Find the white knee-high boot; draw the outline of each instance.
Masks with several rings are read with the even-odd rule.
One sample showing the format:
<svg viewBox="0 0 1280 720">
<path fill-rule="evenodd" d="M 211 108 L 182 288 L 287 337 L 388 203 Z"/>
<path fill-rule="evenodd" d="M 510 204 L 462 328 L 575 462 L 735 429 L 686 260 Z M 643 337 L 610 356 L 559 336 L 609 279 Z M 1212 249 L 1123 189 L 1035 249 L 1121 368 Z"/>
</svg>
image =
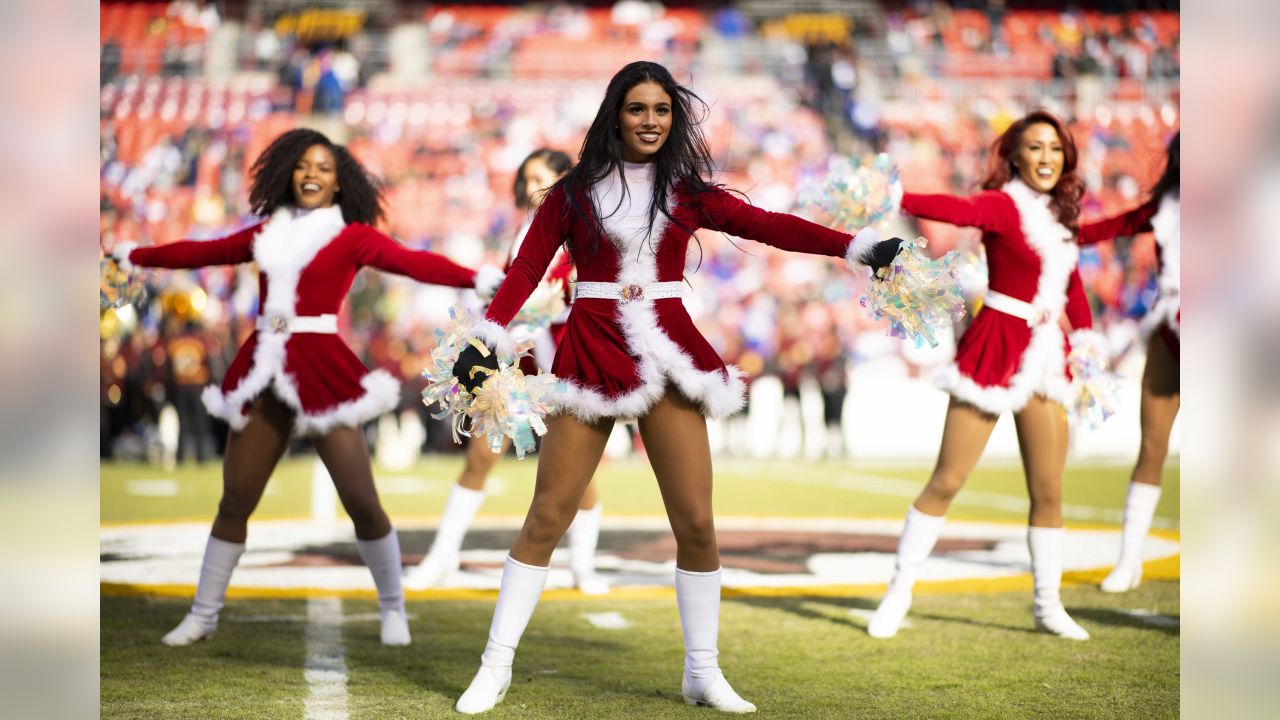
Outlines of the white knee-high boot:
<svg viewBox="0 0 1280 720">
<path fill-rule="evenodd" d="M 1100 589 L 1105 592 L 1112 593 L 1126 592 L 1139 586 L 1142 576 L 1142 545 L 1150 529 L 1157 504 L 1161 495 L 1161 486 L 1132 482 L 1129 486 L 1125 505 L 1119 558 L 1114 569 L 1101 584 Z"/>
<path fill-rule="evenodd" d="M 876 638 L 889 638 L 896 635 L 912 604 L 912 590 L 923 564 L 933 550 L 945 521 L 945 516 L 932 516 L 924 513 L 911 506 L 908 510 L 899 541 L 895 564 L 895 573 L 881 602 L 868 625 L 868 634 Z"/>
<path fill-rule="evenodd" d="M 422 561 L 407 573 L 405 584 L 409 589 L 420 590 L 440 584 L 447 577 L 458 570 L 461 546 L 467 532 L 484 500 L 485 495 L 482 490 L 474 490 L 455 484 L 450 491 L 440 523 L 429 551 Z"/>
<path fill-rule="evenodd" d="M 403 646 L 410 644 L 411 639 L 404 607 L 405 600 L 401 582 L 401 552 L 397 534 L 394 528 L 385 536 L 375 540 L 356 539 L 357 549 L 371 573 L 377 591 L 381 622 L 381 642 L 386 645 Z"/>
<path fill-rule="evenodd" d="M 567 532 L 570 555 L 570 566 L 575 584 L 580 591 L 588 595 L 602 595 L 608 593 L 608 585 L 595 572 L 595 556 L 598 543 L 602 510 L 602 503 L 598 502 L 593 508 L 585 510 L 579 509 Z"/>
<path fill-rule="evenodd" d="M 245 548 L 245 544 L 225 541 L 211 535 L 207 542 L 192 609 L 176 628 L 161 638 L 164 644 L 172 646 L 185 646 L 202 639 L 211 638 L 216 632 L 219 614 L 222 607 L 231 576 Z"/>
<path fill-rule="evenodd" d="M 718 665 L 718 626 L 720 606 L 721 571 L 703 572 L 687 571 L 677 568 L 675 572 L 675 585 L 684 638 L 685 652 L 685 667 L 682 683 L 682 694 L 686 703 L 691 705 L 704 704 L 725 712 L 742 713 L 755 712 L 755 706 L 741 698 L 732 688 L 724 677 Z"/>
<path fill-rule="evenodd" d="M 1032 527 L 1028 528 L 1028 545 L 1030 553 L 1034 590 L 1033 614 L 1037 628 L 1068 639 L 1079 640 L 1089 640 L 1089 633 L 1069 616 L 1062 604 L 1060 597 L 1062 566 L 1062 548 L 1065 531 L 1061 528 Z"/>
<path fill-rule="evenodd" d="M 549 568 L 527 565 L 508 556 L 505 561 L 498 597 L 487 643 L 481 658 L 481 666 L 468 688 L 456 703 L 455 709 L 466 714 L 473 714 L 489 710 L 504 698 L 511 681 L 511 668 L 517 647 L 545 586 Z"/>
</svg>

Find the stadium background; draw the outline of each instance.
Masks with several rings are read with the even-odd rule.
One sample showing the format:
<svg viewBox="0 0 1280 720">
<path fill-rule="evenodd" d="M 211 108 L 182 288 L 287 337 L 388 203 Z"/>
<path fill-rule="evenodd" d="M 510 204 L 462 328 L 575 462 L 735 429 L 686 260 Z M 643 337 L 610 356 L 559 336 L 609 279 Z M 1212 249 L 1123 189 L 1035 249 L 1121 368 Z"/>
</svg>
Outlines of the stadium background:
<svg viewBox="0 0 1280 720">
<path fill-rule="evenodd" d="M 464 264 L 501 263 L 521 220 L 510 196 L 514 168 L 531 149 L 547 144 L 575 155 L 608 78 L 623 62 L 653 58 L 671 68 L 712 106 L 706 129 L 725 182 L 771 210 L 795 211 L 796 189 L 832 156 L 888 151 L 900 164 L 906 186 L 913 191 L 972 192 L 984 168 L 988 144 L 1009 122 L 1036 106 L 1069 119 L 1088 191 L 1085 220 L 1134 206 L 1159 171 L 1163 146 L 1179 126 L 1179 19 L 1177 2 L 897 2 L 868 0 L 716 3 L 102 2 L 100 237 L 103 244 L 217 237 L 248 223 L 246 167 L 277 133 L 311 125 L 348 145 L 387 185 L 388 219 L 383 229 L 413 248 L 429 248 Z M 916 350 L 885 335 L 857 306 L 862 282 L 829 260 L 794 256 L 704 232 L 687 306 L 725 360 L 738 363 L 753 377 L 749 413 L 713 427 L 718 511 L 738 528 L 752 518 L 808 523 L 812 518 L 899 518 L 913 487 L 926 478 L 940 435 L 945 396 L 928 382 L 953 346 Z M 757 696 L 767 689 L 804 683 L 788 674 L 810 655 L 894 660 L 923 674 L 926 682 L 877 667 L 855 681 L 831 672 L 815 710 L 784 691 L 768 689 L 778 717 L 845 717 L 845 692 L 874 695 L 874 716 L 1152 715 L 1177 713 L 1177 555 L 1134 597 L 1107 599 L 1087 587 L 1102 576 L 1089 568 L 1067 574 L 1067 605 L 1096 633 L 1087 651 L 1004 630 L 1023 621 L 1025 590 L 1012 583 L 923 599 L 923 627 L 938 627 L 891 650 L 839 637 L 876 599 L 875 578 L 823 594 L 746 599 L 725 613 L 726 658 L 751 653 L 732 633 L 773 643 L 773 656 L 751 659 Z M 100 406 L 103 538 L 169 523 L 198 533 L 214 513 L 224 426 L 206 424 L 192 391 L 220 376 L 257 316 L 253 267 L 150 273 L 147 307 L 102 313 Z M 289 593 L 233 599 L 216 648 L 211 642 L 177 663 L 155 640 L 181 614 L 191 588 L 103 581 L 103 715 L 113 717 L 278 717 L 307 712 L 302 633 L 295 626 L 308 607 Z M 401 528 L 407 561 L 421 555 L 460 459 L 442 424 L 432 420 L 417 399 L 417 374 L 458 292 L 362 272 L 341 317 L 342 333 L 369 366 L 388 368 L 406 381 L 401 412 L 367 428 L 383 496 Z M 1100 430 L 1074 432 L 1065 495 L 1069 526 L 1108 530 L 1118 522 L 1128 467 L 1137 451 L 1137 382 L 1144 350 L 1136 343 L 1136 320 L 1154 300 L 1155 245 L 1149 235 L 1089 249 L 1080 255 L 1089 300 L 1126 380 L 1122 410 Z M 353 625 L 349 660 L 353 717 L 443 712 L 464 684 L 489 607 L 466 596 L 410 594 L 418 643 L 435 652 L 388 664 L 369 641 L 372 625 Z M 651 716 L 675 711 L 660 664 L 639 665 L 637 683 L 612 685 L 594 708 L 573 690 L 602 656 L 535 659 L 533 673 L 563 672 L 562 683 L 531 698 L 533 717 Z M 1026 515 L 1011 421 L 1003 420 L 952 519 L 1014 524 Z M 609 534 L 662 513 L 640 447 L 620 428 L 602 475 Z M 326 523 L 342 517 L 305 443 L 282 466 L 256 518 Z M 532 487 L 533 462 L 503 461 L 480 527 L 487 548 L 507 542 Z M 642 593 L 591 602 L 663 628 L 625 643 L 631 649 L 679 643 L 669 596 L 656 601 Z M 932 251 L 959 250 L 974 258 L 977 232 L 903 220 L 893 228 L 926 236 Z M 1175 540 L 1178 519 L 1177 429 L 1157 524 Z M 530 643 L 554 644 L 554 624 L 578 622 L 577 604 L 548 603 L 548 622 Z M 978 700 L 947 698 L 955 668 Z M 368 593 L 347 593 L 348 615 L 372 608 Z M 425 701 L 415 676 L 457 677 L 431 687 Z M 979 677 L 984 669 L 1035 660 L 1020 670 Z M 823 635 L 818 648 L 804 648 L 793 637 Z M 223 692 L 205 688 L 200 672 L 227 684 Z M 774 558 L 780 551 L 760 543 L 757 554 Z M 825 403 L 842 409 L 828 426 Z M 351 555 L 337 539 L 331 558 Z"/>
</svg>

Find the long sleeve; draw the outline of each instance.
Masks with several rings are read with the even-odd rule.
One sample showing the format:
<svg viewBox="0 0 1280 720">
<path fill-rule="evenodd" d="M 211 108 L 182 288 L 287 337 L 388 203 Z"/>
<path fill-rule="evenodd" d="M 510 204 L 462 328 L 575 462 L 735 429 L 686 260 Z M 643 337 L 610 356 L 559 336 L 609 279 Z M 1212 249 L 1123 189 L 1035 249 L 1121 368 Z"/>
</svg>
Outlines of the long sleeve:
<svg viewBox="0 0 1280 720">
<path fill-rule="evenodd" d="M 476 272 L 455 263 L 442 255 L 428 251 L 410 249 L 371 227 L 358 225 L 360 234 L 356 243 L 357 262 L 387 272 L 408 277 L 423 283 L 463 288 L 474 287 Z"/>
<path fill-rule="evenodd" d="M 1152 230 L 1151 220 L 1159 208 L 1158 200 L 1152 200 L 1138 207 L 1117 215 L 1080 226 L 1079 233 L 1079 245 L 1087 245 L 1110 240 L 1118 237 L 1125 237 Z"/>
<path fill-rule="evenodd" d="M 253 257 L 253 240 L 263 227 L 265 223 L 258 223 L 225 237 L 208 241 L 191 240 L 179 241 L 161 245 L 135 248 L 127 253 L 127 262 L 135 266 L 180 269 L 198 268 L 215 265 L 232 265 L 251 261 Z"/>
<path fill-rule="evenodd" d="M 503 329 L 517 313 L 541 280 L 565 237 L 565 194 L 558 186 L 546 198 L 535 214 L 533 221 L 516 257 L 509 268 L 505 279 L 487 310 L 485 318 Z"/>
<path fill-rule="evenodd" d="M 1074 269 L 1068 282 L 1065 312 L 1069 324 L 1072 330 L 1092 329 L 1093 325 L 1092 311 L 1085 292 L 1080 274 L 1078 269 Z"/>
<path fill-rule="evenodd" d="M 1011 202 L 1002 192 L 986 191 L 975 195 L 964 198 L 941 194 L 904 193 L 901 205 L 903 211 L 916 217 L 943 222 L 964 227 L 976 227 L 988 232 L 1002 229 L 1007 223 Z"/>
<path fill-rule="evenodd" d="M 771 212 L 758 208 L 722 189 L 715 189 L 696 195 L 695 200 L 700 210 L 699 223 L 704 227 L 766 244 L 787 251 L 842 257 L 846 256 L 853 238 L 850 234 L 828 228 L 790 214 Z"/>
</svg>

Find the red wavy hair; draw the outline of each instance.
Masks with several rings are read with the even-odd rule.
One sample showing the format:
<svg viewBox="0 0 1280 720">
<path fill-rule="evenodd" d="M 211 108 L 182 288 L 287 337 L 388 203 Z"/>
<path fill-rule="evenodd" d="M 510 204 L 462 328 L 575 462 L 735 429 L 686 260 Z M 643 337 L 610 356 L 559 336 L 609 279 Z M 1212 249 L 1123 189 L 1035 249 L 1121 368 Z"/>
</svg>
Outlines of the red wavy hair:
<svg viewBox="0 0 1280 720">
<path fill-rule="evenodd" d="M 1035 110 L 1014 123 L 992 144 L 989 169 L 981 185 L 984 190 L 999 190 L 1018 174 L 1013 159 L 1024 131 L 1030 126 L 1041 123 L 1048 124 L 1054 128 L 1063 146 L 1064 162 L 1062 173 L 1058 182 L 1051 193 L 1052 198 L 1050 205 L 1062 225 L 1073 231 L 1077 230 L 1080 202 L 1084 192 L 1084 183 L 1076 174 L 1078 152 L 1074 140 L 1062 120 L 1046 110 Z"/>
</svg>

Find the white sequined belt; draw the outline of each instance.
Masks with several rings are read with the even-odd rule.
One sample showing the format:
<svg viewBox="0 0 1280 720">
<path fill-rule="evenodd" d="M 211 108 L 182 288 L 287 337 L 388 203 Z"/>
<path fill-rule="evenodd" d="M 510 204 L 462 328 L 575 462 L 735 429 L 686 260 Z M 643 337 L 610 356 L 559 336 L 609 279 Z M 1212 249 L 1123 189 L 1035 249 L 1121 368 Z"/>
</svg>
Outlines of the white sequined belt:
<svg viewBox="0 0 1280 720">
<path fill-rule="evenodd" d="M 1038 307 L 1025 301 L 994 291 L 988 290 L 983 299 L 984 306 L 1024 320 L 1032 327 L 1057 320 L 1060 311 L 1052 311 Z"/>
<path fill-rule="evenodd" d="M 260 316 L 257 320 L 257 329 L 262 332 L 283 333 L 317 333 L 334 334 L 338 332 L 337 325 L 337 316 L 333 314 L 327 314 L 316 316 L 290 316 L 274 315 Z"/>
<path fill-rule="evenodd" d="M 635 301 L 648 301 L 672 298 L 680 298 L 682 294 L 682 283 L 678 281 L 654 283 L 643 285 L 633 283 L 629 284 L 602 282 L 578 282 L 575 287 L 574 299 L 603 299 L 617 301 L 624 304 Z"/>
</svg>

